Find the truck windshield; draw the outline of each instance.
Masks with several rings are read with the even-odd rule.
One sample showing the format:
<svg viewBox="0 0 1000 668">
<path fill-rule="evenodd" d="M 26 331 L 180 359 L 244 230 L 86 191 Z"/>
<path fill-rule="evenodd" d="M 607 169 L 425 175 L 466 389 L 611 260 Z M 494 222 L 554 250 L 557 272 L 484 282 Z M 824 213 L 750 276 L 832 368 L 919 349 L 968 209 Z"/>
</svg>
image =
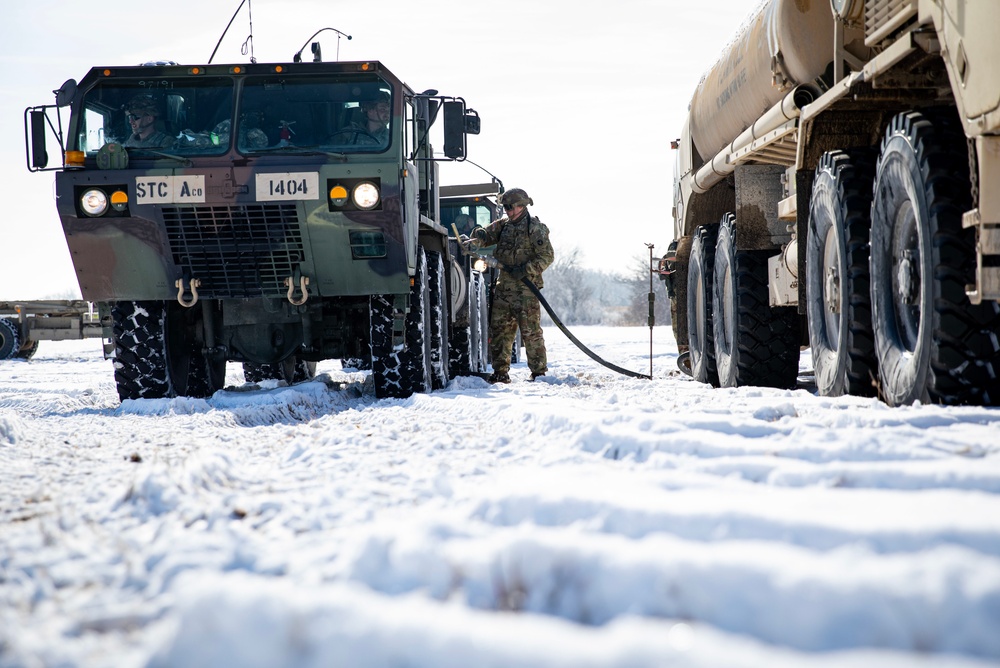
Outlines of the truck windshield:
<svg viewBox="0 0 1000 668">
<path fill-rule="evenodd" d="M 379 152 L 389 149 L 392 123 L 392 86 L 374 76 L 348 78 L 334 75 L 283 78 L 276 76 L 237 78 L 225 77 L 173 78 L 102 81 L 88 90 L 83 100 L 83 113 L 76 121 L 75 148 L 92 156 L 106 143 L 121 143 L 133 152 L 150 151 L 187 156 L 224 154 L 232 148 L 247 155 L 316 149 L 336 153 Z"/>
<path fill-rule="evenodd" d="M 332 76 L 282 79 L 278 76 L 247 79 L 243 87 L 243 107 L 255 110 L 264 117 L 270 141 L 266 147 L 241 146 L 239 150 L 252 153 L 255 149 L 288 146 L 319 148 L 328 151 L 345 152 L 377 152 L 386 150 L 389 146 L 392 103 L 390 86 L 376 77 L 365 80 Z"/>
<path fill-rule="evenodd" d="M 234 105 L 234 81 L 230 78 L 199 79 L 195 82 L 189 77 L 183 80 L 170 79 L 118 80 L 102 81 L 87 91 L 83 103 L 83 117 L 78 119 L 76 138 L 79 150 L 91 155 L 106 143 L 119 143 L 136 150 L 152 150 L 181 154 L 222 154 L 228 150 L 230 128 Z"/>
</svg>

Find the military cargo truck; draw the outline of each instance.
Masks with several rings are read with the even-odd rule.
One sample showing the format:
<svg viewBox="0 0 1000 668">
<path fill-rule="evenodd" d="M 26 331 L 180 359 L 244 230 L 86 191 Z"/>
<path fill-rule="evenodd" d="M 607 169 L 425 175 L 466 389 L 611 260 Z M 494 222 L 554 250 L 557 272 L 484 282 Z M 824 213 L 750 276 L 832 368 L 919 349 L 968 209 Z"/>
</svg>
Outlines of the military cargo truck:
<svg viewBox="0 0 1000 668">
<path fill-rule="evenodd" d="M 451 371 L 455 375 L 486 374 L 490 360 L 488 353 L 489 328 L 488 315 L 488 291 L 498 270 L 490 268 L 482 262 L 476 263 L 473 258 L 464 256 L 455 238 L 451 242 L 451 253 L 463 262 L 474 277 L 463 298 L 469 300 L 472 306 L 462 312 L 472 315 L 468 320 L 457 323 L 458 329 L 450 355 Z M 454 224 L 459 234 L 470 235 L 473 227 L 486 225 L 499 218 L 500 210 L 495 199 L 501 190 L 501 184 L 495 181 L 484 184 L 467 184 L 443 186 L 441 190 L 440 209 L 443 224 L 451 230 Z"/>
<path fill-rule="evenodd" d="M 479 133 L 479 116 L 460 98 L 415 92 L 379 62 L 311 62 L 189 65 L 165 64 L 93 68 L 78 84 L 71 80 L 56 92 L 56 104 L 31 107 L 25 111 L 28 169 L 54 170 L 58 211 L 84 299 L 99 305 L 120 399 L 209 395 L 223 386 L 227 361 L 242 362 L 247 380 L 309 378 L 322 358 L 371 357 L 377 397 L 404 396 L 442 386 L 449 379 L 449 341 L 468 318 L 469 301 L 458 299 L 475 275 L 454 261 L 440 217 L 438 161 L 465 159 L 468 134 Z M 54 140 L 62 156 L 62 165 L 49 169 L 47 152 Z M 431 137 L 443 138 L 443 156 L 432 151 Z"/>
<path fill-rule="evenodd" d="M 697 87 L 678 142 L 673 200 L 674 240 L 660 264 L 672 298 L 675 332 L 694 378 L 717 386 L 796 386 L 800 347 L 810 347 L 819 394 L 877 395 L 891 405 L 919 402 L 994 404 L 1000 400 L 1000 130 L 1000 43 L 992 33 L 1000 21 L 1000 4 L 967 0 L 838 0 L 805 3 L 792 0 L 764 1 Z"/>
</svg>

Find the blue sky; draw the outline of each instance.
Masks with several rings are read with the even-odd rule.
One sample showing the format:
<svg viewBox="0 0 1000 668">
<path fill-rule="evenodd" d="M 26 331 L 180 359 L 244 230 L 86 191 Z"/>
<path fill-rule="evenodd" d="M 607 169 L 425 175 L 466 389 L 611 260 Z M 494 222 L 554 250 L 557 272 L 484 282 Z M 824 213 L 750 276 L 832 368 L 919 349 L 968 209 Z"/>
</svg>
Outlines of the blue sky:
<svg viewBox="0 0 1000 668">
<path fill-rule="evenodd" d="M 371 3 L 339 3 L 305 0 L 251 0 L 254 55 L 259 62 L 286 61 L 320 28 L 332 27 L 352 35 L 350 42 L 328 31 L 319 36 L 325 60 L 350 60 L 379 60 L 418 91 L 433 87 L 443 94 L 463 97 L 482 115 L 482 134 L 469 140 L 469 158 L 499 176 L 507 187 L 524 187 L 536 202 L 532 212 L 549 225 L 556 250 L 581 249 L 585 266 L 631 274 L 649 242 L 660 255 L 671 239 L 670 198 L 673 159 L 668 142 L 678 136 L 693 89 L 757 3 L 752 0 L 623 0 L 613 3 L 585 0 L 569 4 L 511 0 L 505 3 L 383 0 L 374 16 Z M 5 8 L 6 19 L 0 26 L 0 118 L 11 135 L 1 146 L 0 177 L 5 187 L 5 214 L 0 224 L 6 252 L 0 267 L 0 300 L 74 296 L 78 290 L 52 197 L 53 174 L 29 174 L 24 162 L 23 117 L 25 107 L 52 102 L 52 91 L 68 78 L 81 79 L 91 66 L 136 64 L 157 59 L 196 65 L 207 61 L 240 1 L 142 3 L 107 0 L 87 3 L 38 0 Z M 251 29 L 245 5 L 221 44 L 213 62 L 249 62 L 241 51 Z M 486 182 L 490 178 L 470 165 L 443 164 L 441 174 L 443 183 Z"/>
</svg>

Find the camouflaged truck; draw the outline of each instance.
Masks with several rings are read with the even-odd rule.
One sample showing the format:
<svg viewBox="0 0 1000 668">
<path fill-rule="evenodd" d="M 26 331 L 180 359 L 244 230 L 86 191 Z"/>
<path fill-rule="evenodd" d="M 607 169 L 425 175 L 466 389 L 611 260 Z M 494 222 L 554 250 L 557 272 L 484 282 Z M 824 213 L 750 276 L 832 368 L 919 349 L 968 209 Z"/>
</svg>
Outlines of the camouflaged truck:
<svg viewBox="0 0 1000 668">
<path fill-rule="evenodd" d="M 469 323 L 485 319 L 485 305 L 468 298 L 468 286 L 483 279 L 455 259 L 439 217 L 438 160 L 464 160 L 467 135 L 479 132 L 479 116 L 459 98 L 415 92 L 378 62 L 295 63 L 188 66 L 172 64 L 93 68 L 79 84 L 71 80 L 56 92 L 56 103 L 25 110 L 28 167 L 34 171 L 55 170 L 57 207 L 84 300 L 97 302 L 120 399 L 210 395 L 223 386 L 227 361 L 241 362 L 249 382 L 272 378 L 291 382 L 312 377 L 317 361 L 330 358 L 371 358 L 376 395 L 403 396 L 443 386 L 449 379 L 449 355 L 469 346 Z M 47 151 L 55 143 L 62 154 L 62 166 L 49 168 Z M 443 156 L 432 153 L 431 136 L 443 138 Z"/>
<path fill-rule="evenodd" d="M 810 346 L 818 394 L 876 396 L 888 403 L 1000 404 L 1000 187 L 1000 42 L 993 32 L 1000 23 L 1000 4 L 994 0 L 769 0 L 761 3 L 696 88 L 678 141 L 673 201 L 674 241 L 661 266 L 672 299 L 676 340 L 695 379 L 718 386 L 797 386 L 801 345 Z"/>
</svg>

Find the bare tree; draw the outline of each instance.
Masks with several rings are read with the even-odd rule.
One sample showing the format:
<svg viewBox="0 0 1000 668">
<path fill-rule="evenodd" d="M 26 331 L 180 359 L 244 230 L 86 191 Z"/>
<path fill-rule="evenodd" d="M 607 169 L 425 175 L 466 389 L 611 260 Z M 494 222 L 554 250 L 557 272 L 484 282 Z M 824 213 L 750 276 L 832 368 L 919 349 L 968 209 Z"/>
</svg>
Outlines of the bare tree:
<svg viewBox="0 0 1000 668">
<path fill-rule="evenodd" d="M 557 250 L 556 259 L 545 273 L 545 297 L 562 322 L 568 325 L 613 324 L 617 287 L 615 277 L 582 267 L 582 253 L 578 247 L 567 250 Z"/>
</svg>

